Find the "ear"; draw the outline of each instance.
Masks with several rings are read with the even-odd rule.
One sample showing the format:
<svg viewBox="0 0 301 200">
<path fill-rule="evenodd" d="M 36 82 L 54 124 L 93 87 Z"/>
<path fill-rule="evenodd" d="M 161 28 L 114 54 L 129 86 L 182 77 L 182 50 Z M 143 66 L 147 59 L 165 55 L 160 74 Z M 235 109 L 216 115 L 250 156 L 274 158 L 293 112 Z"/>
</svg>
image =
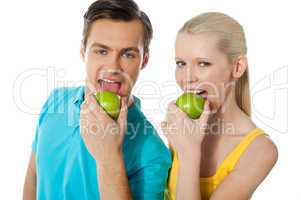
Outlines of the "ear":
<svg viewBox="0 0 301 200">
<path fill-rule="evenodd" d="M 83 61 L 84 63 L 85 61 L 85 46 L 83 42 L 84 41 L 81 41 L 80 54 L 81 58 Z"/>
<path fill-rule="evenodd" d="M 149 60 L 149 53 L 147 52 L 148 53 L 144 53 L 143 58 L 142 66 L 141 69 L 144 69 L 146 66 Z"/>
<path fill-rule="evenodd" d="M 243 55 L 241 56 L 240 56 L 234 61 L 233 66 L 232 75 L 235 79 L 239 79 L 244 73 L 246 70 L 248 65 L 247 62 L 247 57 Z"/>
</svg>

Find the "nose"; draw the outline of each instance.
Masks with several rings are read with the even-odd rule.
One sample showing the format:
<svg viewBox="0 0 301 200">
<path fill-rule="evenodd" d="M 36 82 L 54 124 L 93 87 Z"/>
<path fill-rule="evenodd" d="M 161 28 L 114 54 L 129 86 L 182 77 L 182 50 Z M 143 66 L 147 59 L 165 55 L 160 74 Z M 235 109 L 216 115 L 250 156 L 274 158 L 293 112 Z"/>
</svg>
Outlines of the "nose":
<svg viewBox="0 0 301 200">
<path fill-rule="evenodd" d="M 111 73 L 118 73 L 122 71 L 122 65 L 121 67 L 120 57 L 117 55 L 113 54 L 107 58 L 105 65 L 103 68 L 103 70 L 107 71 Z"/>
<path fill-rule="evenodd" d="M 118 76 L 123 72 L 122 66 L 120 60 L 120 59 L 117 55 L 113 54 L 113 55 L 108 56 L 103 64 L 103 66 L 101 68 L 101 72 L 105 77 Z"/>
<path fill-rule="evenodd" d="M 194 69 L 194 66 L 190 66 L 186 68 L 185 73 L 185 79 L 184 79 L 186 84 L 190 84 L 194 83 L 198 81 L 198 78 Z"/>
</svg>

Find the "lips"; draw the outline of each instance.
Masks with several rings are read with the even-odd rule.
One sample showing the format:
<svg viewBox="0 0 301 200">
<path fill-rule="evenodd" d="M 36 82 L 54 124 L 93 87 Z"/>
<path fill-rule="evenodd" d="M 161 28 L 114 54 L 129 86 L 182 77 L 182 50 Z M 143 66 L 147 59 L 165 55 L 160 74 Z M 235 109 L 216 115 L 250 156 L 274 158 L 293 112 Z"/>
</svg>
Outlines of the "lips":
<svg viewBox="0 0 301 200">
<path fill-rule="evenodd" d="M 98 81 L 100 88 L 101 91 L 108 91 L 116 93 L 120 93 L 119 92 L 121 88 L 121 82 L 119 81 L 107 79 L 103 78 L 104 79 L 99 79 Z"/>
<path fill-rule="evenodd" d="M 203 97 L 203 98 L 207 99 L 208 94 L 207 91 L 203 90 L 205 91 L 197 92 L 196 94 Z"/>
<path fill-rule="evenodd" d="M 190 92 L 203 97 L 203 98 L 207 98 L 208 94 L 209 93 L 205 90 L 203 89 L 199 89 L 189 88 L 191 89 L 186 89 L 186 92 Z"/>
</svg>

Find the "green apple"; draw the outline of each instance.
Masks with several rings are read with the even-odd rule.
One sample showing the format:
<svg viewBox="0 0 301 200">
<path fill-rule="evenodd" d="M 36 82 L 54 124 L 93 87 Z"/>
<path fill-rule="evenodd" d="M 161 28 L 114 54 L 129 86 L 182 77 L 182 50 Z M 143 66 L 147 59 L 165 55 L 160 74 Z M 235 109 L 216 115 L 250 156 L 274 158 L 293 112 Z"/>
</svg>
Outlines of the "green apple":
<svg viewBox="0 0 301 200">
<path fill-rule="evenodd" d="M 120 97 L 116 93 L 108 91 L 102 91 L 100 92 L 96 92 L 95 96 L 97 101 L 99 104 L 106 112 L 109 116 L 116 120 L 118 118 L 120 111 Z"/>
<path fill-rule="evenodd" d="M 188 115 L 191 119 L 195 119 L 199 118 L 202 113 L 204 109 L 205 100 L 202 96 L 192 93 L 188 92 L 183 94 L 177 99 L 176 104 L 180 109 Z"/>
</svg>

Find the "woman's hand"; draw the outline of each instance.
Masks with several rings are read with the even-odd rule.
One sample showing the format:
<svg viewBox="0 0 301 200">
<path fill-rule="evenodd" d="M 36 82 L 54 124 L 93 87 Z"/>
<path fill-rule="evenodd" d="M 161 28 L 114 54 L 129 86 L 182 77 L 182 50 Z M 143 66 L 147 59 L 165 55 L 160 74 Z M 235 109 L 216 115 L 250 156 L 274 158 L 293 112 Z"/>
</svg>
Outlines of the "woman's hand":
<svg viewBox="0 0 301 200">
<path fill-rule="evenodd" d="M 195 153 L 200 154 L 201 150 L 201 145 L 206 132 L 208 119 L 210 114 L 210 109 L 208 100 L 206 100 L 203 112 L 199 119 L 194 120 L 189 118 L 187 115 L 176 106 L 175 102 L 171 102 L 168 106 L 166 117 L 165 121 L 161 123 L 161 127 L 165 136 L 166 136 L 171 146 L 175 149 L 179 156 L 189 155 L 190 157 L 195 155 Z"/>
<path fill-rule="evenodd" d="M 179 160 L 179 168 L 177 182 L 176 199 L 201 199 L 199 175 L 200 171 L 201 161 L 201 146 L 206 132 L 208 119 L 210 114 L 209 102 L 206 100 L 203 112 L 199 119 L 194 120 L 189 118 L 186 114 L 179 109 L 174 102 L 169 104 L 166 116 L 166 121 L 162 122 L 161 126 L 164 134 L 167 138 L 172 148 L 175 150 Z"/>
</svg>

